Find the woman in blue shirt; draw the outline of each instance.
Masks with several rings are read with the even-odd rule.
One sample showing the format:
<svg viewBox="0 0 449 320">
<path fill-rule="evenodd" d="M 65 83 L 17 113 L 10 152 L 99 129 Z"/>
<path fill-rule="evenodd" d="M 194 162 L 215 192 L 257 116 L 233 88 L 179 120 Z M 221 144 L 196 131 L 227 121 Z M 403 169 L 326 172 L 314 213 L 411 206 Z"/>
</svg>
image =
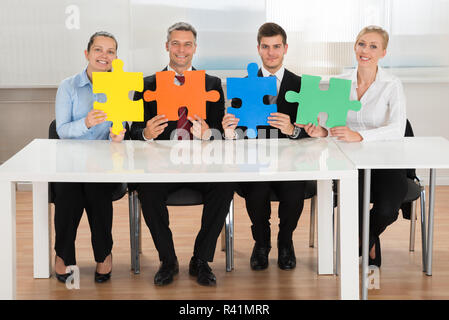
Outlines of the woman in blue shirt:
<svg viewBox="0 0 449 320">
<path fill-rule="evenodd" d="M 85 208 L 87 215 L 92 235 L 91 240 L 97 265 L 95 275 L 95 282 L 104 282 L 110 279 L 112 267 L 112 199 L 112 194 L 117 185 L 112 183 L 54 183 L 53 188 L 55 195 L 55 270 L 57 279 L 64 283 L 70 274 L 66 272 L 66 266 L 76 265 L 75 252 L 75 241 L 78 226 Z M 112 34 L 105 32 L 97 32 L 90 38 L 85 55 L 88 65 L 82 72 L 62 81 L 57 91 L 55 108 L 57 133 L 61 139 L 104 140 L 110 139 L 114 142 L 120 142 L 124 139 L 125 129 L 118 135 L 111 134 L 111 121 L 106 121 L 107 116 L 105 112 L 93 109 L 93 101 L 105 102 L 105 96 L 101 94 L 94 94 L 92 90 L 92 72 L 107 72 L 112 70 L 112 61 L 117 58 L 117 42 Z"/>
</svg>

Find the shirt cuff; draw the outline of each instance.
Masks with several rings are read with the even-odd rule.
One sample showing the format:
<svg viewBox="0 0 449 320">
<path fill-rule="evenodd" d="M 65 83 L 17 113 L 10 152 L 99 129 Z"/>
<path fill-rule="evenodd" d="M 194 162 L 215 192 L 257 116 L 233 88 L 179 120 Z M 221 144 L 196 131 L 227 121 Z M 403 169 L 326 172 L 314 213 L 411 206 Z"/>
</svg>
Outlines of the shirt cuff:
<svg viewBox="0 0 449 320">
<path fill-rule="evenodd" d="M 142 136 L 145 141 L 153 141 L 153 139 L 147 139 L 144 135 L 144 130 L 142 130 Z"/>
<path fill-rule="evenodd" d="M 235 140 L 239 137 L 238 136 L 236 131 L 234 131 L 234 136 L 232 137 L 227 137 L 225 133 L 222 134 L 224 135 L 222 135 L 225 141 L 226 140 Z"/>
</svg>

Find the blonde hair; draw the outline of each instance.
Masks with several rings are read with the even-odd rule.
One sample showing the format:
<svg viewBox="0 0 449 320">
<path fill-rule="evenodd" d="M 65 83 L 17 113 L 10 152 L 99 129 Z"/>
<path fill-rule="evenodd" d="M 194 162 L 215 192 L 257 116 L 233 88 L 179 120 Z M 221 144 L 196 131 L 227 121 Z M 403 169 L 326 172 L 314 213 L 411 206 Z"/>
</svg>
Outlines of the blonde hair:
<svg viewBox="0 0 449 320">
<path fill-rule="evenodd" d="M 355 45 L 357 44 L 361 37 L 368 33 L 373 33 L 373 32 L 378 34 L 382 37 L 382 41 L 383 49 L 387 49 L 388 44 L 389 40 L 389 35 L 387 31 L 386 31 L 381 27 L 374 25 L 369 25 L 371 26 L 364 27 L 359 33 L 356 38 Z"/>
</svg>

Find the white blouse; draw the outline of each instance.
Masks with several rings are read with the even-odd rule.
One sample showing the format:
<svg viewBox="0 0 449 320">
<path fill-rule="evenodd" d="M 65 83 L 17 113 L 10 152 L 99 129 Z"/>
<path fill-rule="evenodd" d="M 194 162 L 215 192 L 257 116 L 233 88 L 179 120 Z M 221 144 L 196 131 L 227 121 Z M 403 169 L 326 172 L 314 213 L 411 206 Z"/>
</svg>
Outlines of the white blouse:
<svg viewBox="0 0 449 320">
<path fill-rule="evenodd" d="M 388 73 L 379 66 L 375 80 L 363 95 L 360 101 L 362 106 L 360 111 L 349 110 L 347 117 L 347 126 L 352 130 L 357 132 L 363 137 L 363 141 L 386 140 L 392 140 L 404 137 L 406 122 L 406 99 L 401 81 L 395 76 Z M 340 78 L 352 80 L 350 100 L 358 100 L 357 93 L 357 69 L 349 74 L 338 77 Z"/>
</svg>

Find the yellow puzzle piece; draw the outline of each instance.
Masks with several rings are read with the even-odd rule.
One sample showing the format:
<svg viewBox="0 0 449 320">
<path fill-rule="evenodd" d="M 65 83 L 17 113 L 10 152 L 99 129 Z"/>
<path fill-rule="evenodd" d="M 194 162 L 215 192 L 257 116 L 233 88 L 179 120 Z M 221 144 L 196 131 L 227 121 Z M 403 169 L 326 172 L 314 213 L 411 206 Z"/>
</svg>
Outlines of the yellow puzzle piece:
<svg viewBox="0 0 449 320">
<path fill-rule="evenodd" d="M 112 132 L 118 135 L 123 129 L 122 121 L 144 121 L 144 115 L 143 100 L 133 101 L 129 99 L 129 91 L 143 91 L 143 73 L 139 72 L 123 72 L 123 60 L 116 59 L 112 62 L 113 72 L 92 72 L 93 93 L 105 93 L 108 100 L 104 103 L 94 102 L 93 108 L 104 111 L 107 115 L 107 121 L 113 121 Z"/>
</svg>

